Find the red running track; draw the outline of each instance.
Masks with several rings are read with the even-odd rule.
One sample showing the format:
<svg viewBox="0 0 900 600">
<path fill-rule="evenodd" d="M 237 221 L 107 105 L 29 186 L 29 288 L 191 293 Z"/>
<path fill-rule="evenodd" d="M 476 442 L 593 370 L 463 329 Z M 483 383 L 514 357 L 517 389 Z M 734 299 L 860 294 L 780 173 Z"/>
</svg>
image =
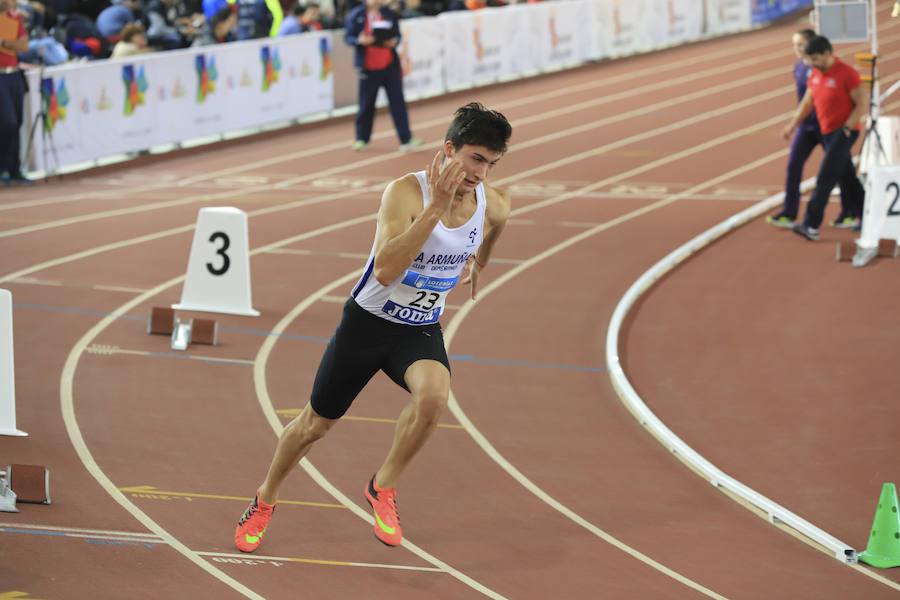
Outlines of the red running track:
<svg viewBox="0 0 900 600">
<path fill-rule="evenodd" d="M 794 105 L 789 38 L 799 21 L 741 35 L 437 98 L 410 106 L 416 133 L 430 143 L 421 153 L 400 155 L 385 113 L 366 153 L 350 152 L 352 123 L 341 119 L 92 171 L 0 194 L 0 285 L 13 292 L 18 422 L 29 438 L 0 437 L 0 463 L 44 464 L 50 468 L 53 504 L 0 515 L 0 595 L 16 590 L 35 598 L 515 598 L 889 598 L 898 594 L 897 573 L 844 564 L 757 516 L 692 473 L 641 427 L 621 404 L 605 372 L 605 335 L 613 309 L 632 282 L 675 247 L 730 216 L 782 190 L 787 147 L 778 134 Z M 811 243 L 756 220 L 703 250 L 650 289 L 628 317 L 620 343 L 625 371 L 643 399 L 678 435 L 722 469 L 861 551 L 865 547 L 882 481 L 897 481 L 896 407 L 890 383 L 898 330 L 893 313 L 899 263 L 884 258 L 861 270 L 834 261 L 834 244 L 852 233 L 825 229 L 821 243 Z M 514 211 L 473 307 L 456 291 L 444 322 L 454 373 L 454 406 L 400 483 L 405 547 L 388 549 L 373 539 L 361 490 L 386 451 L 405 395 L 380 376 L 288 481 L 264 545 L 253 555 L 239 555 L 232 546 L 233 527 L 268 465 L 279 429 L 304 405 L 321 352 L 370 245 L 380 193 L 387 180 L 426 166 L 456 106 L 476 99 L 507 114 L 515 128 L 511 148 L 491 177 L 512 191 Z M 235 205 L 249 214 L 254 303 L 261 317 L 213 316 L 221 323 L 220 345 L 172 353 L 165 338 L 144 334 L 149 309 L 178 302 L 198 208 Z M 891 84 L 900 53 L 900 29 L 886 17 L 879 35 L 883 86 Z M 862 46 L 837 47 L 847 60 Z"/>
</svg>

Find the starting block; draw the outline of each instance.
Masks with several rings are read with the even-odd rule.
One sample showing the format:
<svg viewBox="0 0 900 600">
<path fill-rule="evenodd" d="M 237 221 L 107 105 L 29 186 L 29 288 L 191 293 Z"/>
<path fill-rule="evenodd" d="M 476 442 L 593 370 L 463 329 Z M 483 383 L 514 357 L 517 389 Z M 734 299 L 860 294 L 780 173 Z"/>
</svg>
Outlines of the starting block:
<svg viewBox="0 0 900 600">
<path fill-rule="evenodd" d="M 45 504 L 51 504 L 49 489 L 49 470 L 42 465 L 29 465 L 13 464 L 6 467 L 6 472 L 9 485 L 16 496 L 18 502 Z"/>
<path fill-rule="evenodd" d="M 187 322 L 181 322 L 175 314 L 174 309 L 166 307 L 153 307 L 148 322 L 147 332 L 150 334 L 167 335 L 171 336 L 171 349 L 184 351 L 192 343 L 211 345 L 217 345 L 218 339 L 218 322 L 211 319 L 193 319 Z"/>
<path fill-rule="evenodd" d="M 0 470 L 0 512 L 19 512 L 15 505 L 16 501 L 16 494 L 11 488 L 6 478 L 6 472 Z"/>
<path fill-rule="evenodd" d="M 869 255 L 867 262 L 876 256 L 890 258 L 897 258 L 900 253 L 900 249 L 898 249 L 898 241 L 891 239 L 880 239 L 877 247 L 870 250 L 871 257 Z M 858 252 L 863 249 L 857 247 L 855 241 L 839 242 L 836 249 L 836 261 L 852 261 Z"/>
</svg>

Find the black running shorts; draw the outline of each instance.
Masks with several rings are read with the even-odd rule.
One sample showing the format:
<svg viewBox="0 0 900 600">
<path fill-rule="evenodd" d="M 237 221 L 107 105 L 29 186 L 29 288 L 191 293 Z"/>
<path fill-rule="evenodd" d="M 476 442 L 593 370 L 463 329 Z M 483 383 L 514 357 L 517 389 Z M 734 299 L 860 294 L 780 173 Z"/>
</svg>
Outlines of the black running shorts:
<svg viewBox="0 0 900 600">
<path fill-rule="evenodd" d="M 382 370 L 398 385 L 409 391 L 404 380 L 405 372 L 410 365 L 419 360 L 428 359 L 442 362 L 450 372 L 450 367 L 444 344 L 441 326 L 437 323 L 425 325 L 409 325 L 392 322 L 374 315 L 359 306 L 351 297 L 345 304 L 342 318 L 328 344 L 317 371 L 311 395 L 311 406 L 319 416 L 331 419 L 337 419 L 343 416 L 357 396 L 376 372 Z"/>
</svg>

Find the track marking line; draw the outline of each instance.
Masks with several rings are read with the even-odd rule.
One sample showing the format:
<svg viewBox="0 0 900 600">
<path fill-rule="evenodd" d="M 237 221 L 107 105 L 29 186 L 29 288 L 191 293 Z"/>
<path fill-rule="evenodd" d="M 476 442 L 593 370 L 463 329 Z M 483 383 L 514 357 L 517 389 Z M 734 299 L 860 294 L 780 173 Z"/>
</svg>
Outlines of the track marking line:
<svg viewBox="0 0 900 600">
<path fill-rule="evenodd" d="M 474 425 L 465 413 L 451 389 L 448 408 L 486 454 L 523 487 L 554 509 L 614 547 L 678 582 L 711 598 L 721 599 L 725 597 L 669 568 L 621 541 L 582 517 L 558 501 L 529 479 L 501 454 Z M 498 277 L 479 291 L 479 298 L 483 298 L 529 268 L 595 235 L 655 210 L 672 204 L 680 199 L 680 193 L 636 210 L 585 231 L 536 255 Z M 782 150 L 742 166 L 685 191 L 685 195 L 700 191 L 785 156 L 788 151 Z M 476 304 L 470 301 L 452 318 L 445 331 L 445 344 L 449 351 L 451 342 L 462 322 Z"/>
<path fill-rule="evenodd" d="M 331 168 L 325 170 L 259 186 L 191 196 L 184 198 L 76 216 L 38 225 L 0 231 L 0 238 L 107 218 L 190 204 L 200 201 L 231 199 L 257 191 L 264 192 L 286 187 L 313 179 L 383 162 L 403 155 L 400 151 L 386 155 L 380 155 Z M 621 114 L 590 122 L 586 124 L 517 144 L 516 149 L 520 150 L 562 137 L 595 129 L 630 118 L 645 116 L 646 112 L 705 97 L 709 95 L 757 81 L 767 81 L 783 70 L 779 68 L 736 80 L 698 92 L 690 93 Z M 516 127 L 535 122 L 544 122 L 549 118 L 560 115 L 569 115 L 571 110 L 582 110 L 617 100 L 640 95 L 650 90 L 665 89 L 684 78 L 678 78 L 627 90 L 587 101 L 561 109 L 549 111 L 514 121 Z M 686 76 L 685 82 L 701 79 L 715 73 L 734 70 L 736 63 L 709 70 L 702 75 L 694 74 Z M 578 160 L 622 147 L 625 143 L 616 143 L 597 148 L 582 154 Z M 791 86 L 782 86 L 772 97 L 790 93 Z M 692 123 L 709 118 L 714 112 L 687 119 Z M 556 162 L 534 170 L 529 173 L 539 173 L 555 167 Z M 745 61 L 749 65 L 758 65 L 762 57 L 758 56 Z M 440 147 L 440 143 L 436 142 L 423 147 L 429 149 Z M 355 191 L 343 194 L 354 196 Z M 743 102 L 752 103 L 750 98 Z"/>
<path fill-rule="evenodd" d="M 244 502 L 249 502 L 253 501 L 253 497 L 234 496 L 184 492 L 176 492 L 159 490 L 154 486 L 144 485 L 117 488 L 122 492 L 126 493 L 150 495 L 163 496 L 175 496 L 190 499 L 196 498 L 226 500 L 234 500 Z M 279 499 L 278 504 L 315 507 L 332 508 L 338 508 L 343 509 L 347 507 L 339 504 L 305 501 L 285 500 Z"/>
<path fill-rule="evenodd" d="M 642 69 L 629 70 L 622 74 L 600 78 L 538 94 L 525 96 L 516 100 L 501 102 L 496 105 L 498 110 L 507 110 L 558 97 L 570 95 L 575 92 L 607 87 L 637 79 L 645 80 L 650 76 L 669 71 L 666 66 L 661 65 Z M 234 173 L 242 173 L 248 170 L 291 162 L 310 156 L 317 156 L 328 151 L 346 150 L 347 144 L 343 142 L 336 142 L 331 144 L 294 152 L 201 174 L 179 180 L 175 185 L 184 186 L 203 181 L 208 181 Z M 724 59 L 733 54 L 743 56 L 748 52 L 753 53 L 756 59 L 752 62 L 742 61 L 738 62 L 728 61 L 730 71 L 745 63 L 749 65 L 758 65 L 759 61 L 784 57 L 782 52 L 761 55 L 755 52 L 756 49 L 771 47 L 773 43 L 766 41 L 758 41 L 761 37 L 749 43 L 740 43 L 729 46 L 728 50 L 719 55 L 719 59 Z M 68 194 L 36 201 L 26 201 L 0 205 L 0 211 L 88 199 L 95 199 L 99 196 L 121 196 L 121 189 L 116 189 L 109 192 L 92 191 L 74 195 Z M 446 127 L 446 117 L 441 117 L 422 122 L 417 126 L 421 128 Z M 691 66 L 708 63 L 709 59 L 703 55 L 681 61 L 680 66 Z M 393 138 L 393 131 L 382 131 L 374 134 L 373 139 Z M 146 186 L 145 191 L 169 187 L 173 182 L 167 181 L 159 184 Z M 712 74 L 708 70 L 699 72 L 699 78 L 705 78 Z M 891 23 L 882 27 L 885 31 L 891 28 Z M 639 89 L 638 94 L 644 94 L 647 90 Z"/>
<path fill-rule="evenodd" d="M 10 528 L 19 529 L 40 530 L 56 532 L 67 534 L 88 534 L 97 536 L 118 537 L 125 536 L 150 541 L 162 542 L 161 538 L 154 534 L 138 532 L 113 530 L 80 528 L 74 527 L 53 526 L 25 523 L 6 523 L 0 522 L 0 528 Z"/>
<path fill-rule="evenodd" d="M 258 352 L 254 367 L 254 383 L 258 400 L 262 411 L 276 435 L 280 436 L 284 428 L 268 393 L 265 376 L 266 365 L 277 338 L 273 336 L 265 339 Z M 401 546 L 473 589 L 494 600 L 506 600 L 506 598 L 412 543 L 407 539 L 403 539 Z M 335 289 L 347 285 L 361 276 L 363 270 L 357 269 L 331 282 L 305 298 L 282 318 L 272 330 L 277 333 L 283 331 L 303 312 Z M 372 522 L 371 513 L 360 506 L 343 493 L 320 473 L 308 458 L 304 457 L 299 464 L 321 488 L 330 494 L 339 502 L 345 505 L 357 516 L 368 524 Z"/>
<path fill-rule="evenodd" d="M 197 554 L 214 558 L 235 559 L 235 564 L 254 564 L 253 561 L 265 561 L 291 563 L 289 562 L 335 566 L 343 566 L 399 570 L 430 572 L 441 573 L 441 568 L 379 563 L 371 563 L 292 557 L 280 557 L 252 554 L 245 554 L 214 552 L 201 552 Z"/>
<path fill-rule="evenodd" d="M 179 353 L 124 349 L 115 345 L 91 344 L 84 350 L 87 354 L 104 356 L 121 355 L 147 356 L 152 357 L 198 360 L 209 363 L 252 365 L 252 360 L 219 357 L 190 354 L 183 352 Z"/>
<path fill-rule="evenodd" d="M 395 424 L 399 421 L 397 419 L 381 418 L 355 416 L 351 415 L 344 415 L 341 420 L 382 423 L 389 424 Z M 280 409 L 275 411 L 284 418 L 293 419 L 299 415 L 302 409 Z M 459 429 L 463 429 L 462 425 L 454 424 L 437 423 L 437 428 Z"/>
</svg>

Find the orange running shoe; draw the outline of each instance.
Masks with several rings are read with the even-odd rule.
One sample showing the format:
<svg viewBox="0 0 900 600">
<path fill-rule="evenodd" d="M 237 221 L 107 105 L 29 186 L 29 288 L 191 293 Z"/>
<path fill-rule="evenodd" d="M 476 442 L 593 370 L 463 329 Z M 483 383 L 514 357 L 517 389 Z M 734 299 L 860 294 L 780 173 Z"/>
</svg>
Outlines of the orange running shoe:
<svg viewBox="0 0 900 600">
<path fill-rule="evenodd" d="M 377 486 L 373 475 L 365 490 L 365 497 L 374 510 L 374 533 L 378 540 L 391 547 L 401 545 L 402 535 L 396 503 L 396 489 L 384 489 Z"/>
<path fill-rule="evenodd" d="M 243 514 L 237 525 L 235 533 L 235 545 L 241 552 L 254 552 L 260 544 L 275 508 L 275 504 L 267 505 L 260 501 L 258 493 L 253 501 Z"/>
</svg>

